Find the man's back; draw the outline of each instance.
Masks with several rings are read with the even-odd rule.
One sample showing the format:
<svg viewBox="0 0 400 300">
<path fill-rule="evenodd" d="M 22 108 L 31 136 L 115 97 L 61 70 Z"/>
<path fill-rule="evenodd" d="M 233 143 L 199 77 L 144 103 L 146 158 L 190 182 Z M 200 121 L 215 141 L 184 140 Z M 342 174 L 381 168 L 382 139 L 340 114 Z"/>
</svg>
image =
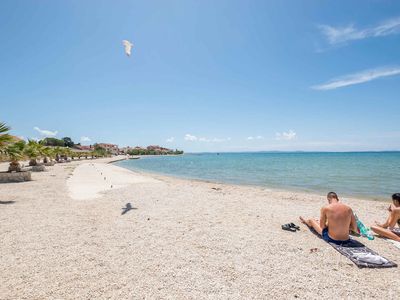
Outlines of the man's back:
<svg viewBox="0 0 400 300">
<path fill-rule="evenodd" d="M 330 237 L 336 240 L 347 240 L 349 237 L 349 230 L 352 226 L 351 225 L 353 217 L 353 213 L 351 208 L 345 204 L 339 203 L 333 203 L 324 207 L 324 212 L 326 216 L 328 228 L 328 233 Z"/>
</svg>

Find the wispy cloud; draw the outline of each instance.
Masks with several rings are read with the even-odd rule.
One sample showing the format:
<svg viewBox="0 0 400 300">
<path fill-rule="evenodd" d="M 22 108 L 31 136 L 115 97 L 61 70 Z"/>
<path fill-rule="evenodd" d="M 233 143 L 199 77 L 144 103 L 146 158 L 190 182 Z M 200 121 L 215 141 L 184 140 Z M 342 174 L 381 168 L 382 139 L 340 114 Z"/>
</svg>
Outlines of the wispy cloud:
<svg viewBox="0 0 400 300">
<path fill-rule="evenodd" d="M 279 140 L 292 140 L 296 139 L 297 135 L 293 130 L 289 130 L 288 132 L 283 132 L 281 133 L 277 132 L 276 135 L 276 139 Z"/>
<path fill-rule="evenodd" d="M 224 142 L 231 141 L 231 138 L 229 137 L 225 138 L 213 138 L 205 141 L 212 142 L 217 142 L 215 143 Z"/>
<path fill-rule="evenodd" d="M 264 139 L 264 137 L 259 135 L 257 136 L 251 136 L 247 137 L 247 140 L 260 140 Z"/>
<path fill-rule="evenodd" d="M 400 17 L 391 19 L 387 19 L 374 27 L 364 28 L 357 29 L 353 23 L 343 27 L 335 27 L 327 25 L 320 25 L 318 26 L 330 45 L 342 44 L 354 40 L 359 40 L 372 37 L 377 37 L 391 35 L 400 33 Z"/>
<path fill-rule="evenodd" d="M 171 138 L 167 138 L 166 141 L 167 143 L 171 143 L 174 142 L 175 138 L 173 137 L 169 137 Z"/>
<path fill-rule="evenodd" d="M 86 136 L 82 136 L 80 139 L 81 142 L 89 142 L 92 140 L 90 138 Z"/>
<path fill-rule="evenodd" d="M 190 134 L 186 134 L 184 137 L 184 140 L 189 141 L 196 141 L 199 139 L 195 136 Z"/>
<path fill-rule="evenodd" d="M 190 134 L 186 134 L 184 137 L 184 140 L 189 141 L 207 142 L 214 142 L 216 143 L 230 141 L 231 139 L 230 137 L 224 138 L 214 138 L 198 137 Z"/>
<path fill-rule="evenodd" d="M 384 77 L 392 76 L 400 74 L 400 67 L 389 67 L 385 68 L 380 68 L 362 71 L 362 72 L 346 75 L 341 77 L 335 78 L 331 80 L 326 83 L 318 85 L 311 87 L 312 89 L 319 90 L 330 90 L 342 87 L 358 84 L 374 80 L 379 78 Z"/>
<path fill-rule="evenodd" d="M 58 131 L 43 130 L 38 127 L 34 127 L 33 129 L 39 132 L 42 136 L 49 137 L 53 137 L 57 135 Z"/>
</svg>

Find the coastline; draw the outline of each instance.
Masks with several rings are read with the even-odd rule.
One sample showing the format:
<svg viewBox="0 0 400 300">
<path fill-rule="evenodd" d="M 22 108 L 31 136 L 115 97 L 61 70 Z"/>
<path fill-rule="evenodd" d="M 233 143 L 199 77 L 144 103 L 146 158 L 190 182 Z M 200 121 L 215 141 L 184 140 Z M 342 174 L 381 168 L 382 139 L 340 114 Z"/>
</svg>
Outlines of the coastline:
<svg viewBox="0 0 400 300">
<path fill-rule="evenodd" d="M 120 167 L 142 175 L 152 177 L 167 178 L 171 178 L 199 182 L 222 185 L 229 185 L 247 187 L 251 187 L 274 191 L 279 192 L 287 192 L 300 194 L 311 195 L 317 196 L 325 198 L 328 191 L 325 193 L 323 192 L 305 188 L 285 187 L 278 187 L 245 183 L 237 183 L 227 182 L 215 180 L 211 180 L 196 178 L 187 177 L 183 175 L 178 175 L 168 174 L 161 172 L 146 170 L 139 168 L 128 168 L 124 166 L 118 165 Z M 341 198 L 345 199 L 362 200 L 370 201 L 391 203 L 390 197 L 392 195 L 388 193 L 387 197 L 379 197 L 359 195 L 351 195 L 344 193 L 340 193 Z M 112 164 L 122 161 L 123 159 L 114 161 L 108 163 Z"/>
<path fill-rule="evenodd" d="M 400 288 L 394 279 L 400 275 L 399 269 L 359 269 L 325 242 L 317 238 L 302 225 L 300 231 L 295 233 L 282 231 L 279 225 L 290 222 L 298 223 L 298 215 L 318 217 L 320 207 L 325 204 L 325 196 L 267 189 L 258 187 L 216 183 L 136 172 L 107 164 L 111 159 L 98 159 L 60 164 L 48 168 L 47 172 L 35 173 L 31 182 L 0 185 L 0 202 L 10 201 L 14 203 L 1 205 L 0 235 L 2 239 L 0 264 L 4 280 L 0 288 L 0 294 L 5 298 L 136 298 L 140 297 L 185 299 L 190 298 L 252 298 L 257 299 L 318 298 L 393 298 L 400 292 Z M 71 198 L 67 181 L 75 177 L 77 169 L 89 164 L 98 164 L 106 174 L 110 184 L 121 176 L 148 180 L 129 183 L 123 186 L 102 191 L 99 197 L 76 200 Z M 386 202 L 346 198 L 345 202 L 351 205 L 366 225 L 386 217 Z M 373 241 L 356 237 L 360 241 L 387 258 L 399 263 L 399 250 L 387 241 L 377 238 Z M 99 174 L 90 171 L 86 176 L 95 182 L 105 181 Z M 122 208 L 131 203 L 133 209 L 121 216 Z M 309 252 L 313 248 L 317 248 L 317 252 Z"/>
</svg>

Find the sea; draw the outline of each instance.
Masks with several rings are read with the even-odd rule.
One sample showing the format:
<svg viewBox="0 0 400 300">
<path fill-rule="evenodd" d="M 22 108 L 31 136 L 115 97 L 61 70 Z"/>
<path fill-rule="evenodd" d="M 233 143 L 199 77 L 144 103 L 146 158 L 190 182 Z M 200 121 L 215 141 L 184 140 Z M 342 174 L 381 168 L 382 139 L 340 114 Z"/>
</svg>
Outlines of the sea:
<svg viewBox="0 0 400 300">
<path fill-rule="evenodd" d="M 184 178 L 205 180 L 215 182 L 258 186 L 268 188 L 319 193 L 324 194 L 330 191 L 335 191 L 341 196 L 384 200 L 390 200 L 393 193 L 400 192 L 400 152 L 260 152 L 258 153 L 196 153 L 177 156 L 152 156 L 116 162 L 115 164 L 128 169 L 148 172 Z"/>
</svg>

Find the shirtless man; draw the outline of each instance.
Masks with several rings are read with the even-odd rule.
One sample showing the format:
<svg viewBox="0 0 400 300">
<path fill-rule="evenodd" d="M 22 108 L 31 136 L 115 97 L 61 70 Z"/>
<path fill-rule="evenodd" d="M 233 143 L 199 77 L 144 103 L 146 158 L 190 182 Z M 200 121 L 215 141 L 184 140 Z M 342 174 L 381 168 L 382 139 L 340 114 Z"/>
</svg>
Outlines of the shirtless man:
<svg viewBox="0 0 400 300">
<path fill-rule="evenodd" d="M 351 208 L 344 204 L 339 202 L 339 199 L 336 193 L 331 192 L 326 196 L 329 204 L 322 207 L 319 221 L 312 219 L 307 220 L 302 217 L 300 217 L 301 222 L 311 227 L 322 236 L 325 241 L 337 244 L 342 244 L 349 241 L 349 230 L 358 233 L 355 217 Z"/>
<path fill-rule="evenodd" d="M 388 209 L 389 215 L 385 223 L 383 224 L 376 222 L 376 226 L 371 226 L 371 229 L 376 233 L 384 237 L 400 242 L 400 193 L 392 194 L 392 200 L 393 202 Z M 395 226 L 397 222 L 398 227 Z"/>
</svg>

